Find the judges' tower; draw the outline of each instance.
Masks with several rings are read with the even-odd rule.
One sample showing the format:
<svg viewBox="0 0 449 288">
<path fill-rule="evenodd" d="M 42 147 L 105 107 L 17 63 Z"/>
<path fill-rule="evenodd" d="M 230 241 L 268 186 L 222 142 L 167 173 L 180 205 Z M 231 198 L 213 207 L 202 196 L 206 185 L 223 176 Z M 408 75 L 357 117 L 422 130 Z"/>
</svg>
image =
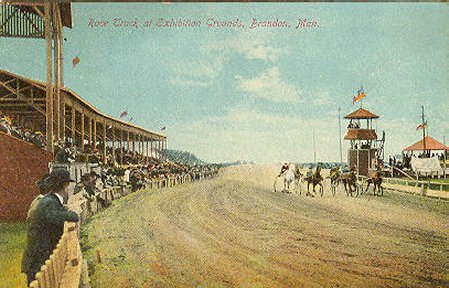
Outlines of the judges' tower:
<svg viewBox="0 0 449 288">
<path fill-rule="evenodd" d="M 347 132 L 343 139 L 350 140 L 350 148 L 348 151 L 348 163 L 350 167 L 355 166 L 357 174 L 366 176 L 368 172 L 376 169 L 381 160 L 383 162 L 384 155 L 383 151 L 385 136 L 384 131 L 381 139 L 377 139 L 377 135 L 375 129 L 373 129 L 373 119 L 376 119 L 380 117 L 373 113 L 362 108 L 360 108 L 344 117 L 344 118 L 349 120 Z"/>
</svg>

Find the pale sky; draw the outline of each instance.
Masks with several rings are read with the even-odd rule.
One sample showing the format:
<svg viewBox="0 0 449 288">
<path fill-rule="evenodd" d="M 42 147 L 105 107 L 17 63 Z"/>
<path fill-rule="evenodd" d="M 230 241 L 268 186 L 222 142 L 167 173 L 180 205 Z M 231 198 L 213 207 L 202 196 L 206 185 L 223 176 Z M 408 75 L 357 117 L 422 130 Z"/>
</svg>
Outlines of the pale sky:
<svg viewBox="0 0 449 288">
<path fill-rule="evenodd" d="M 158 132 L 165 125 L 169 148 L 186 150 L 209 162 L 248 160 L 260 162 L 297 161 L 313 161 L 312 135 L 315 130 L 317 161 L 339 161 L 338 108 L 343 116 L 358 108 L 359 104 L 352 106 L 352 98 L 362 84 L 367 95 L 362 106 L 381 117 L 375 123 L 379 137 L 386 131 L 386 155 L 399 154 L 403 148 L 419 140 L 422 134 L 414 130 L 420 122 L 421 105 L 425 105 L 430 135 L 440 141 L 449 142 L 449 5 L 437 3 L 249 3 L 181 3 L 177 4 L 139 3 L 126 4 L 74 3 L 72 7 L 73 29 L 64 28 L 64 66 L 65 85 L 105 113 L 117 117 L 126 109 L 136 125 Z M 0 68 L 31 78 L 45 80 L 45 41 L 39 40 L 0 38 Z M 157 27 L 160 18 L 168 20 L 200 21 L 200 27 Z M 253 18 L 259 21 L 286 21 L 291 27 L 250 29 Z M 243 27 L 208 28 L 209 19 L 240 22 Z M 113 27 L 114 18 L 137 20 L 137 27 Z M 295 29 L 299 18 L 317 22 L 319 28 Z M 90 20 L 109 22 L 106 27 L 88 27 Z M 73 69 L 71 62 L 78 55 L 81 63 Z M 347 141 L 343 141 L 343 160 L 346 160 Z M 342 137 L 348 123 L 342 118 Z M 143 27 L 146 20 L 153 20 L 151 27 Z"/>
</svg>

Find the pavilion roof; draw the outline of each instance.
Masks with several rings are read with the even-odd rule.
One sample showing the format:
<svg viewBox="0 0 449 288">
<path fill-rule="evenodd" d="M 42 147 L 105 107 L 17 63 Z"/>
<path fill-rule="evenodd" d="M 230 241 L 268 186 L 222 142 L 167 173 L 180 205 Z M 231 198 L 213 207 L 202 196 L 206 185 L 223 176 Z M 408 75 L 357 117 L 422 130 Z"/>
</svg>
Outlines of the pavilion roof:
<svg viewBox="0 0 449 288">
<path fill-rule="evenodd" d="M 379 116 L 373 113 L 362 108 L 360 108 L 355 111 L 349 114 L 344 117 L 346 119 L 372 119 L 379 118 Z"/>
<path fill-rule="evenodd" d="M 424 140 L 422 139 L 411 145 L 403 149 L 403 151 L 411 151 L 424 150 L 424 146 L 423 144 L 425 139 L 426 149 L 427 150 L 449 150 L 449 147 L 439 142 L 433 138 L 429 136 L 425 136 Z"/>
</svg>

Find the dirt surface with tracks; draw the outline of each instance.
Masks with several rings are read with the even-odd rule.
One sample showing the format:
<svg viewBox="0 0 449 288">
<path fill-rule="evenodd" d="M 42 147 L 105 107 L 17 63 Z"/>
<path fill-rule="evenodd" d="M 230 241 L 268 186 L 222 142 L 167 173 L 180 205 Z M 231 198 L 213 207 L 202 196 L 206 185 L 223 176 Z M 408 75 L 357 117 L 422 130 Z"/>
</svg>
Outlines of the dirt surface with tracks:
<svg viewBox="0 0 449 288">
<path fill-rule="evenodd" d="M 340 186 L 335 197 L 331 195 L 327 179 L 323 197 L 307 197 L 302 194 L 273 192 L 273 181 L 280 167 L 248 165 L 228 168 L 215 178 L 166 189 L 138 192 L 116 201 L 113 205 L 95 216 L 83 228 L 82 247 L 89 263 L 92 287 L 448 287 L 448 220 L 449 202 L 386 191 L 383 197 L 364 195 L 357 198 L 347 198 Z M 97 263 L 97 250 L 101 258 L 101 263 Z"/>
</svg>

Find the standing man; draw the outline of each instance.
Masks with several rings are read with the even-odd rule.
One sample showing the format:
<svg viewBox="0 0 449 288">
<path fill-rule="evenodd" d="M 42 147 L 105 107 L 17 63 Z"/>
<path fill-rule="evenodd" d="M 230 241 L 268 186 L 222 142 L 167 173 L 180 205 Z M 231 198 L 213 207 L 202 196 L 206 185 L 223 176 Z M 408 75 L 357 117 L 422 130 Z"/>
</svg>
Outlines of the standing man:
<svg viewBox="0 0 449 288">
<path fill-rule="evenodd" d="M 27 275 L 28 285 L 35 279 L 35 274 L 40 271 L 40 268 L 51 255 L 62 235 L 65 221 L 72 222 L 79 222 L 78 214 L 69 210 L 62 204 L 67 203 L 68 195 L 68 187 L 71 182 L 75 182 L 70 179 L 70 173 L 64 169 L 54 169 L 45 180 L 47 186 L 49 191 L 45 196 L 41 198 L 31 214 L 27 222 L 28 226 L 27 238 L 27 242 L 22 261 L 22 272 Z"/>
</svg>

